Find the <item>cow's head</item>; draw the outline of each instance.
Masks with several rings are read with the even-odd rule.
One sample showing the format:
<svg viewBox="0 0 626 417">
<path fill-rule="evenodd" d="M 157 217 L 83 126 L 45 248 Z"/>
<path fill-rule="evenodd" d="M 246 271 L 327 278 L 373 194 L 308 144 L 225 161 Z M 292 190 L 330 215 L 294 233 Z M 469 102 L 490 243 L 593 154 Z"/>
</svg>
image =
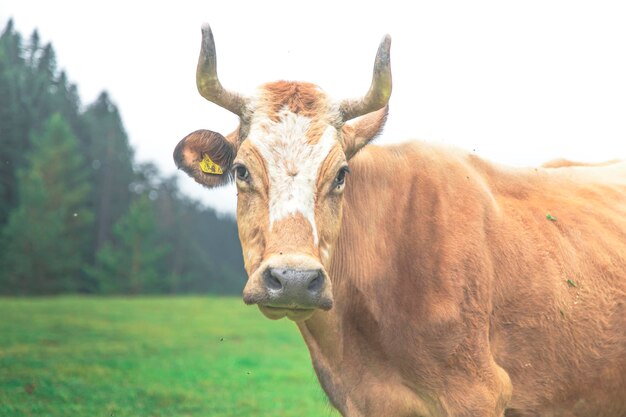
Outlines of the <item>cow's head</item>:
<svg viewBox="0 0 626 417">
<path fill-rule="evenodd" d="M 348 160 L 381 130 L 386 118 L 388 101 L 391 93 L 391 76 L 389 58 L 390 40 L 388 36 L 382 40 L 376 57 L 372 84 L 366 95 L 358 100 L 333 101 L 318 87 L 309 83 L 280 81 L 262 85 L 254 96 L 246 97 L 224 89 L 217 78 L 214 40 L 210 27 L 205 24 L 202 29 L 202 44 L 197 70 L 197 85 L 201 96 L 240 116 L 240 124 L 237 130 L 225 137 L 213 131 L 199 130 L 188 135 L 177 146 L 174 153 L 176 164 L 198 182 L 208 187 L 220 186 L 234 179 L 238 190 L 237 220 L 245 265 L 249 278 L 242 297 L 247 304 L 256 304 L 267 317 L 277 319 L 286 316 L 294 320 L 305 320 L 317 309 L 329 310 L 333 303 L 331 281 L 328 272 L 341 225 L 343 193 L 349 170 Z M 350 125 L 345 122 L 363 115 Z"/>
</svg>

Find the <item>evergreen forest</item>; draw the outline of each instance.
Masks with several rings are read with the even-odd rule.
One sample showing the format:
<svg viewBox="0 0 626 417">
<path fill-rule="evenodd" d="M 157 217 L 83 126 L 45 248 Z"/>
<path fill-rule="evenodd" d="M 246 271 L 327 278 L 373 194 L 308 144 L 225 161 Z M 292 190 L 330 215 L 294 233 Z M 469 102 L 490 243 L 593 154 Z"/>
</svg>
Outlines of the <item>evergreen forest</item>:
<svg viewBox="0 0 626 417">
<path fill-rule="evenodd" d="M 164 176 L 154 164 L 136 162 L 117 107 L 105 91 L 94 102 L 84 105 L 80 101 L 77 88 L 57 66 L 52 45 L 42 43 L 36 30 L 27 39 L 15 30 L 13 22 L 9 20 L 0 37 L 0 294 L 17 295 L 36 295 L 68 293 L 101 294 L 240 293 L 245 281 L 235 220 L 217 216 L 216 212 L 181 194 L 175 177 Z"/>
</svg>

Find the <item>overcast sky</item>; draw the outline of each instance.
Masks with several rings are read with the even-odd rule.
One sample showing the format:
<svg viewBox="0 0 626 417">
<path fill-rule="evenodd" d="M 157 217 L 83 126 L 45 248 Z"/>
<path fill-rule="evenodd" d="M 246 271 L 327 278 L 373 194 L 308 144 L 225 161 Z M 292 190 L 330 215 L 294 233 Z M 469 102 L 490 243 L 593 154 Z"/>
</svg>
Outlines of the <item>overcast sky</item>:
<svg viewBox="0 0 626 417">
<path fill-rule="evenodd" d="M 210 22 L 215 35 L 220 79 L 227 88 L 249 93 L 264 82 L 280 79 L 312 81 L 337 98 L 361 96 L 369 86 L 376 48 L 385 32 L 392 35 L 393 91 L 387 128 L 378 143 L 406 141 L 412 137 L 462 147 L 495 162 L 518 166 L 535 165 L 557 157 L 591 161 L 626 157 L 626 2 L 526 1 L 522 2 L 484 1 L 433 2 L 387 1 L 209 1 L 147 2 L 116 1 L 101 2 L 1 0 L 0 21 L 3 27 L 10 16 L 26 38 L 36 26 L 43 40 L 53 42 L 60 68 L 65 68 L 71 80 L 78 84 L 83 103 L 90 103 L 105 88 L 119 107 L 132 145 L 140 161 L 154 161 L 166 174 L 176 171 L 171 155 L 177 141 L 195 129 L 206 128 L 226 134 L 236 128 L 236 117 L 199 97 L 195 85 L 195 67 L 199 50 L 201 22 Z M 211 192 L 181 176 L 183 190 L 224 212 L 236 207 L 233 187 Z"/>
</svg>

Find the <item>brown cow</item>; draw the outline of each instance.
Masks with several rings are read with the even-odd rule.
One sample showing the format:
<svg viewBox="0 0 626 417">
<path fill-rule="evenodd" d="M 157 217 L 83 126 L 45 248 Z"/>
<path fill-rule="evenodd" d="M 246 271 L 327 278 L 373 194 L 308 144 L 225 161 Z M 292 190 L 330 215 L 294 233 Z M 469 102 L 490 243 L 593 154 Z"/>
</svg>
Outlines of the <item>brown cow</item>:
<svg viewBox="0 0 626 417">
<path fill-rule="evenodd" d="M 248 278 L 243 301 L 257 305 L 269 319 L 288 317 L 296 322 L 308 346 L 318 378 L 333 405 L 345 416 L 613 416 L 626 417 L 626 163 L 592 167 L 563 161 L 538 169 L 511 169 L 492 164 L 465 152 L 417 142 L 400 145 L 363 147 L 383 129 L 390 93 L 389 36 L 379 46 L 372 85 L 364 99 L 333 102 L 319 87 L 306 83 L 280 81 L 261 86 L 254 97 L 244 97 L 224 89 L 217 78 L 213 35 L 205 25 L 197 78 L 200 94 L 240 116 L 239 130 L 227 136 L 204 130 L 193 132 L 181 141 L 174 154 L 177 165 L 206 187 L 220 186 L 234 177 L 238 190 L 238 226 Z"/>
</svg>

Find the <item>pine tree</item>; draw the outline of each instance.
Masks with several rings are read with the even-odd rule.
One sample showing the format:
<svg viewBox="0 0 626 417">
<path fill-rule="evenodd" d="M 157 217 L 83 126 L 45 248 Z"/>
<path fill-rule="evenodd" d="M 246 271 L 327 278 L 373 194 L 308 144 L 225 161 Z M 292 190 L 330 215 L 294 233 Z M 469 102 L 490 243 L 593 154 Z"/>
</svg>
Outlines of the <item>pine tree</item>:
<svg viewBox="0 0 626 417">
<path fill-rule="evenodd" d="M 28 121 L 21 102 L 22 92 L 21 86 L 25 83 L 25 76 L 24 71 L 26 65 L 22 55 L 23 44 L 20 34 L 14 31 L 13 21 L 9 20 L 0 38 L 0 145 L 0 195 L 0 226 L 6 222 L 9 211 L 16 205 L 16 170 L 22 165 L 25 146 L 25 139 L 29 139 L 26 133 L 28 127 Z"/>
<path fill-rule="evenodd" d="M 86 242 L 93 219 L 93 214 L 87 207 L 87 198 L 90 192 L 90 186 L 86 179 L 85 165 L 82 156 L 77 152 L 78 143 L 68 124 L 59 114 L 55 114 L 45 124 L 41 134 L 32 136 L 32 148 L 26 156 L 26 166 L 17 172 L 18 205 L 11 213 L 0 239 L 0 289 L 20 293 L 54 293 L 80 290 L 80 279 L 87 253 Z"/>
<path fill-rule="evenodd" d="M 9 211 L 17 205 L 17 172 L 26 163 L 24 157 L 31 148 L 30 138 L 34 132 L 41 131 L 43 123 L 54 113 L 60 113 L 70 125 L 73 131 L 83 136 L 84 125 L 79 112 L 80 103 L 75 86 L 68 82 L 64 72 L 58 73 L 55 53 L 50 43 L 42 47 L 38 31 L 34 31 L 25 45 L 21 35 L 14 31 L 13 23 L 10 19 L 0 37 L 0 144 L 0 219 L 0 227 L 6 222 Z"/>
<path fill-rule="evenodd" d="M 92 167 L 91 180 L 94 185 L 92 197 L 93 207 L 97 217 L 94 227 L 94 239 L 92 249 L 95 254 L 112 236 L 113 226 L 128 209 L 132 197 L 129 188 L 134 176 L 132 162 L 133 154 L 117 108 L 111 101 L 107 93 L 103 92 L 94 103 L 90 105 L 84 115 L 87 125 L 87 130 L 84 147 L 89 153 L 89 162 Z"/>
<path fill-rule="evenodd" d="M 167 291 L 168 275 L 164 264 L 164 260 L 170 248 L 163 240 L 159 230 L 154 209 L 154 205 L 147 195 L 142 195 L 132 202 L 127 213 L 115 224 L 113 231 L 113 237 L 110 241 L 106 242 L 97 254 L 97 267 L 89 272 L 100 285 L 100 291 L 107 293 L 126 293 L 130 294 L 149 293 L 162 293 Z"/>
</svg>

